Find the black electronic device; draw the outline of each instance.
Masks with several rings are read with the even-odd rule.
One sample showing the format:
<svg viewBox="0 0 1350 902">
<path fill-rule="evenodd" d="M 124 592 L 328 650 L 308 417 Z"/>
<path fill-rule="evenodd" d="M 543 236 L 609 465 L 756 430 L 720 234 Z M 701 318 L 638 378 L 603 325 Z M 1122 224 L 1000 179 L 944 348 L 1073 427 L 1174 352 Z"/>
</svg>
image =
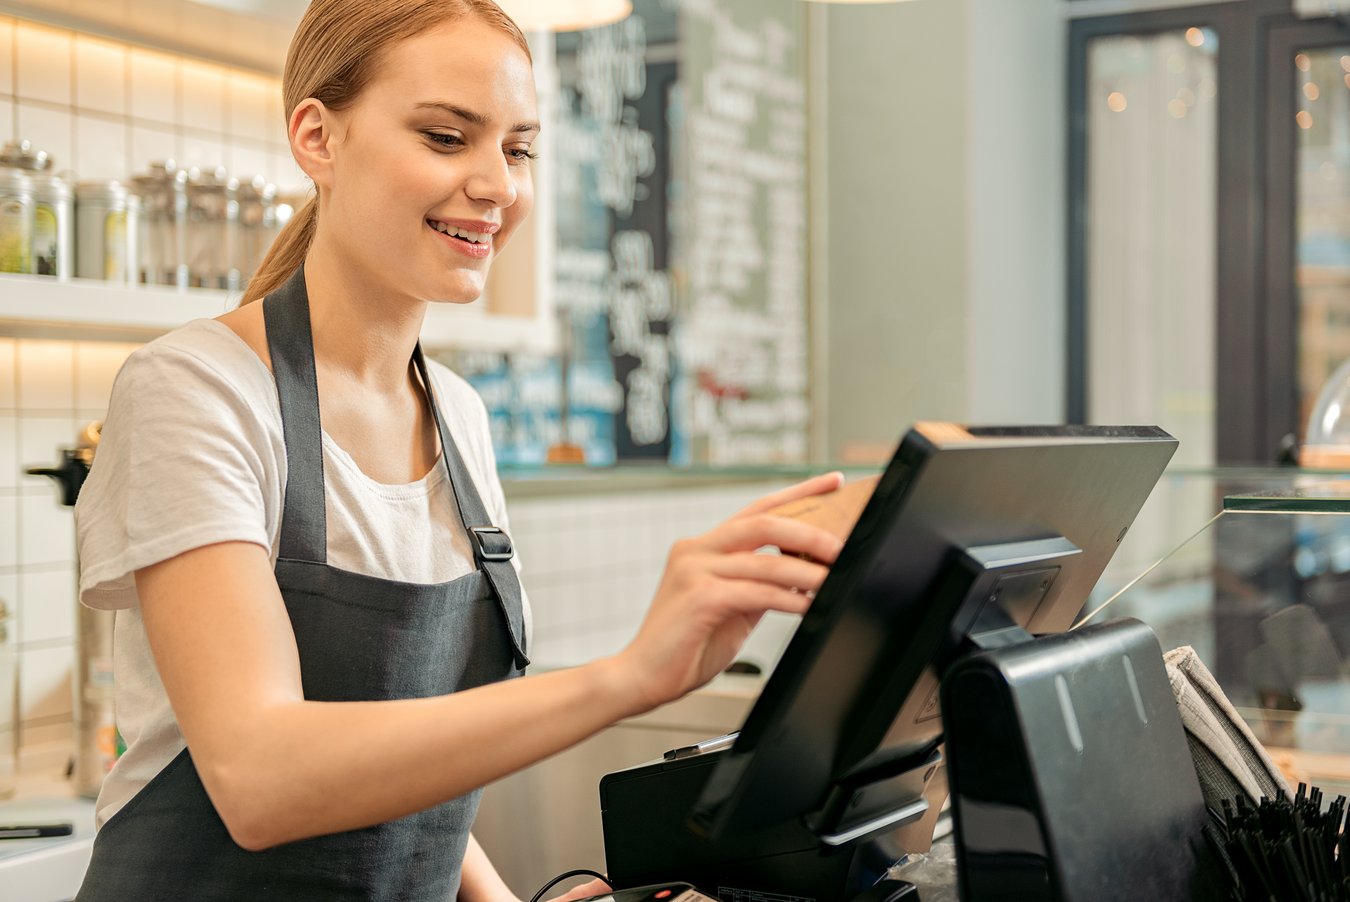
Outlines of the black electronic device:
<svg viewBox="0 0 1350 902">
<path fill-rule="evenodd" d="M 834 565 L 738 735 L 602 778 L 600 790 L 609 876 L 619 886 L 681 878 L 729 902 L 760 895 L 829 901 L 851 899 L 874 884 L 904 851 L 926 851 L 932 820 L 945 797 L 939 679 L 952 662 L 975 647 L 1009 646 L 1068 629 L 1173 454 L 1177 442 L 1156 427 L 977 428 L 930 422 L 907 432 Z"/>
</svg>

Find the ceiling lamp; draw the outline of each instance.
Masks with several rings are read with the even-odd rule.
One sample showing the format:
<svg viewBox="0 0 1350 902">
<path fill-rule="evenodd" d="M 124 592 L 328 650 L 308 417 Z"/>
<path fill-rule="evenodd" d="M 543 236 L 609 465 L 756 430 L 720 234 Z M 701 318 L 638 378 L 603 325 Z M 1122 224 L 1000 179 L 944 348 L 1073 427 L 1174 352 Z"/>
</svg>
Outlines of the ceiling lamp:
<svg viewBox="0 0 1350 902">
<path fill-rule="evenodd" d="M 628 0 L 497 0 L 498 4 L 516 23 L 524 31 L 574 31 L 613 23 L 626 18 L 632 11 L 632 3 Z"/>
</svg>

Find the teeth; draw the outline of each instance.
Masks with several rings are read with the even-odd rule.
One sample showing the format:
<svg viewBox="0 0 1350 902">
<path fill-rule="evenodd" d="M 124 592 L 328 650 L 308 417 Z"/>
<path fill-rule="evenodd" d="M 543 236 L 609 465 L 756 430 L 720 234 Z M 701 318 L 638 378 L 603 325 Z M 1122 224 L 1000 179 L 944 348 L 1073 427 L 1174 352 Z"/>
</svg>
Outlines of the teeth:
<svg viewBox="0 0 1350 902">
<path fill-rule="evenodd" d="M 438 231 L 451 236 L 458 237 L 473 243 L 482 243 L 487 241 L 490 237 L 489 233 L 482 233 L 451 226 L 445 223 L 428 220 L 429 224 Z"/>
</svg>

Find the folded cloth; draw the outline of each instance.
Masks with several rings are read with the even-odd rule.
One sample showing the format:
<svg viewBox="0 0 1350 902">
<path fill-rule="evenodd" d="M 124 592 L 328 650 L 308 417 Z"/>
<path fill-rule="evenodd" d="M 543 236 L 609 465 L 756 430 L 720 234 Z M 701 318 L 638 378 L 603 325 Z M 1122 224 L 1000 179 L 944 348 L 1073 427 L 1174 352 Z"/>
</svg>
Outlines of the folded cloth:
<svg viewBox="0 0 1350 902">
<path fill-rule="evenodd" d="M 1225 695 L 1213 676 L 1191 647 L 1184 646 L 1165 653 L 1164 660 L 1206 803 L 1215 811 L 1220 810 L 1220 802 L 1244 795 L 1256 802 L 1263 797 L 1274 799 L 1281 793 L 1290 794 L 1288 786 L 1275 764 Z"/>
</svg>

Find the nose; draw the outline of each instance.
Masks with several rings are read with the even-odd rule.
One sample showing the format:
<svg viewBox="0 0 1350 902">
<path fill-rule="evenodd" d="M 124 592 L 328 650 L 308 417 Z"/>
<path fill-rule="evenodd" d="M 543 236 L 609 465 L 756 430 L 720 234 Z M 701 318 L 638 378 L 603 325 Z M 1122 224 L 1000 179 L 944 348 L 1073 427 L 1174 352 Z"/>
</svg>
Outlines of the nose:
<svg viewBox="0 0 1350 902">
<path fill-rule="evenodd" d="M 466 191 L 473 200 L 489 202 L 496 207 L 509 207 L 516 201 L 517 189 L 510 165 L 504 152 L 498 147 L 487 146 L 480 152 L 475 153 L 472 169 L 466 184 Z"/>
</svg>

